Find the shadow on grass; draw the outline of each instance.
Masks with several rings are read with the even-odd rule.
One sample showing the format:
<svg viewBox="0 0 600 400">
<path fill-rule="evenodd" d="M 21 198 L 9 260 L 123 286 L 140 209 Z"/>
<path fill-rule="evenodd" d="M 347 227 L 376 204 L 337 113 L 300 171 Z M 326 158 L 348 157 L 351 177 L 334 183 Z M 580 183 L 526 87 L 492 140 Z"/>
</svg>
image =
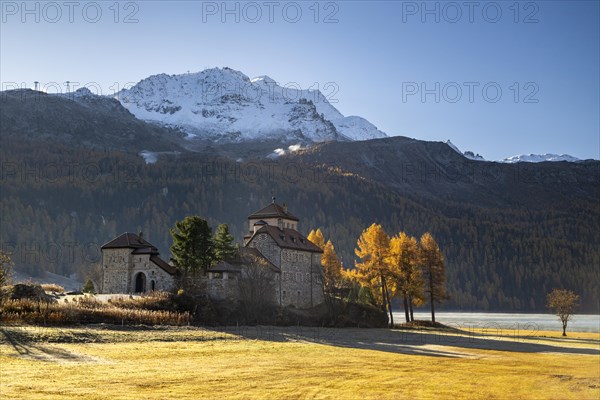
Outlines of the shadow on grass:
<svg viewBox="0 0 600 400">
<path fill-rule="evenodd" d="M 68 351 L 57 347 L 49 346 L 40 343 L 40 338 L 30 329 L 21 329 L 17 327 L 0 327 L 0 343 L 6 342 L 11 345 L 18 355 L 22 357 L 41 361 L 64 362 L 88 362 L 92 360 L 89 357 Z M 67 340 L 63 337 L 59 342 L 63 343 L 70 342 L 75 342 Z M 52 340 L 45 340 L 46 344 Z M 93 339 L 88 336 L 87 340 Z"/>
<path fill-rule="evenodd" d="M 458 358 L 470 357 L 477 358 L 480 354 L 474 354 L 469 350 L 486 350 L 528 353 L 554 353 L 588 355 L 600 355 L 600 350 L 591 348 L 582 348 L 570 347 L 564 342 L 565 346 L 536 343 L 535 340 L 543 338 L 511 336 L 500 340 L 496 334 L 487 336 L 483 334 L 457 330 L 437 331 L 424 331 L 391 329 L 318 328 L 296 327 L 285 328 L 277 327 L 247 327 L 238 334 L 248 339 L 254 339 L 272 341 L 301 341 L 341 347 L 382 351 L 403 354 Z"/>
<path fill-rule="evenodd" d="M 527 336 L 511 336 L 492 330 L 488 333 L 477 332 L 455 329 L 375 329 L 341 328 L 257 326 L 203 327 L 124 327 L 108 325 L 100 326 L 85 326 L 76 330 L 68 328 L 61 330 L 40 328 L 0 327 L 0 343 L 8 343 L 22 356 L 41 360 L 60 361 L 80 361 L 82 356 L 45 345 L 50 342 L 63 343 L 104 343 L 125 342 L 180 341 L 224 341 L 257 340 L 279 342 L 303 342 L 349 348 L 382 351 L 401 354 L 454 358 L 478 358 L 482 356 L 474 350 L 487 350 L 524 353 L 556 353 L 580 355 L 600 355 L 600 341 L 591 339 L 549 338 L 531 335 Z M 569 347 L 577 344 L 591 345 L 597 347 Z M 115 333 L 127 333 L 124 337 Z M 552 344 L 539 342 L 549 340 Z"/>
</svg>

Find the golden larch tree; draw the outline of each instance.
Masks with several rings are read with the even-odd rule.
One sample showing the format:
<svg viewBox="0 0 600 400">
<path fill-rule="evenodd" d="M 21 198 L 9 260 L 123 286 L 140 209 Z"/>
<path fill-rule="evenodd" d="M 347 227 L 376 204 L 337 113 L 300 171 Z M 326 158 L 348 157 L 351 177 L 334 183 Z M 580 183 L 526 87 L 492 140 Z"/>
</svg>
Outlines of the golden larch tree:
<svg viewBox="0 0 600 400">
<path fill-rule="evenodd" d="M 323 268 L 323 276 L 324 290 L 325 294 L 332 294 L 341 284 L 343 278 L 342 275 L 342 264 L 337 255 L 330 239 L 325 243 L 325 238 L 320 228 L 316 230 L 311 230 L 308 236 L 308 239 L 323 250 L 323 254 L 321 258 L 321 264 Z"/>
<path fill-rule="evenodd" d="M 370 227 L 363 231 L 357 243 L 357 247 L 354 252 L 361 260 L 361 262 L 357 262 L 355 270 L 347 275 L 370 289 L 375 298 L 382 306 L 382 310 L 389 313 L 390 317 L 390 321 L 393 327 L 393 318 L 391 304 L 391 300 L 394 295 L 395 287 L 391 273 L 389 261 L 390 239 L 388 235 L 384 230 L 381 225 L 373 223 Z"/>
<path fill-rule="evenodd" d="M 424 299 L 423 288 L 424 284 L 422 272 L 419 265 L 419 252 L 417 239 L 402 232 L 390 239 L 390 267 L 400 294 L 402 295 L 406 321 L 414 321 L 413 305 L 419 305 L 423 303 Z"/>
<path fill-rule="evenodd" d="M 327 294 L 332 294 L 340 286 L 342 279 L 342 264 L 337 255 L 331 240 L 328 240 L 324 247 L 323 252 L 324 250 L 321 260 L 321 264 L 323 268 L 323 275 L 324 289 Z"/>
<path fill-rule="evenodd" d="M 423 271 L 426 282 L 426 291 L 429 295 L 429 299 L 431 308 L 432 322 L 435 325 L 435 303 L 440 303 L 447 298 L 445 283 L 445 265 L 444 258 L 438 245 L 430 233 L 426 232 L 421 238 L 419 244 L 419 261 Z"/>
<path fill-rule="evenodd" d="M 316 230 L 311 230 L 307 238 L 310 241 L 316 245 L 323 250 L 324 250 L 325 245 L 325 241 L 324 236 L 320 228 L 319 228 L 315 231 Z"/>
</svg>

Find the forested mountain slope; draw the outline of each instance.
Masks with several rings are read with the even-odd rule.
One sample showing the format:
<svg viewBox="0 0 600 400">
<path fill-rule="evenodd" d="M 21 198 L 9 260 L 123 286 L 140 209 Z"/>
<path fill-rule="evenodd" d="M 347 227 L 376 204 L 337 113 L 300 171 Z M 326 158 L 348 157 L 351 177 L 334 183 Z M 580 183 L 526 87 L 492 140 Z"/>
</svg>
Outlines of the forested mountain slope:
<svg viewBox="0 0 600 400">
<path fill-rule="evenodd" d="M 306 232 L 318 226 L 332 239 L 347 268 L 353 266 L 353 250 L 360 232 L 373 222 L 381 222 L 390 234 L 403 230 L 414 236 L 429 230 L 438 241 L 446 257 L 450 296 L 447 307 L 465 309 L 534 311 L 544 309 L 546 293 L 557 286 L 581 292 L 584 311 L 598 312 L 598 267 L 600 260 L 599 162 L 511 165 L 468 161 L 442 143 L 432 143 L 403 138 L 390 138 L 363 142 L 327 143 L 275 159 L 248 156 L 239 162 L 219 155 L 231 153 L 231 148 L 214 146 L 211 151 L 161 156 L 155 164 L 146 164 L 135 148 L 131 153 L 93 148 L 2 130 L 1 228 L 0 237 L 4 249 L 12 249 L 18 267 L 34 272 L 44 269 L 63 274 L 78 271 L 83 275 L 99 258 L 99 247 L 120 232 L 140 230 L 166 257 L 171 243 L 169 232 L 175 221 L 189 214 L 199 214 L 214 224 L 228 222 L 237 240 L 241 241 L 247 215 L 265 205 L 273 194 L 301 219 L 300 230 Z"/>
</svg>

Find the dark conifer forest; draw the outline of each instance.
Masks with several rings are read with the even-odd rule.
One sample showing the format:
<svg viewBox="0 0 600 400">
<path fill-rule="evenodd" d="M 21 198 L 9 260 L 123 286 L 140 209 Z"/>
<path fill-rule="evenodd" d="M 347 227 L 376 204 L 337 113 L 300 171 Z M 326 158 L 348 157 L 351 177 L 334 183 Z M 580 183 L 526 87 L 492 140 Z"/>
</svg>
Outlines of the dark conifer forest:
<svg viewBox="0 0 600 400">
<path fill-rule="evenodd" d="M 415 236 L 431 231 L 442 249 L 447 265 L 447 285 L 450 298 L 444 305 L 445 309 L 511 311 L 544 311 L 546 294 L 555 288 L 566 288 L 581 294 L 582 312 L 598 312 L 600 245 L 599 162 L 512 165 L 476 162 L 465 159 L 441 143 L 424 142 L 400 137 L 366 142 L 324 143 L 286 157 L 271 160 L 263 155 L 236 160 L 225 155 L 241 149 L 225 147 L 161 155 L 156 163 L 146 164 L 137 152 L 118 151 L 107 144 L 106 149 L 24 136 L 13 133 L 2 136 L 0 193 L 1 247 L 11 253 L 17 269 L 34 276 L 46 270 L 65 275 L 77 273 L 82 281 L 100 260 L 100 246 L 124 231 L 143 231 L 146 238 L 159 248 L 166 260 L 171 242 L 169 228 L 188 215 L 198 215 L 208 220 L 214 230 L 219 223 L 227 223 L 237 242 L 242 242 L 247 215 L 269 203 L 273 195 L 301 219 L 299 229 L 306 234 L 317 226 L 333 241 L 346 269 L 354 266 L 356 241 L 364 229 L 374 222 L 381 223 L 391 236 L 401 230 Z"/>
</svg>

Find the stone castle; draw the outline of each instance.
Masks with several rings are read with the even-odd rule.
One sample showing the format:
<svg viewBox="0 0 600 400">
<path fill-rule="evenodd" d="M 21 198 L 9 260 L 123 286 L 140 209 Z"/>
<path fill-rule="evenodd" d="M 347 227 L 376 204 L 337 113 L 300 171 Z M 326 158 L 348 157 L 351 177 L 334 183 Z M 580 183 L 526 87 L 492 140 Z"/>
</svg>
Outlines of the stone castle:
<svg viewBox="0 0 600 400">
<path fill-rule="evenodd" d="M 210 297 L 217 299 L 240 299 L 238 280 L 243 279 L 252 264 L 259 260 L 262 268 L 266 268 L 273 278 L 272 293 L 268 295 L 276 304 L 301 308 L 308 308 L 322 303 L 324 299 L 321 260 L 322 250 L 297 231 L 299 219 L 290 213 L 285 205 L 278 205 L 274 198 L 272 203 L 250 215 L 248 219 L 248 230 L 244 238 L 244 246 L 238 250 L 235 256 L 220 262 L 209 269 L 206 276 L 201 278 L 203 286 Z M 102 260 L 103 280 L 101 293 L 140 293 L 156 290 L 172 290 L 175 285 L 178 269 L 160 258 L 157 248 L 145 240 L 141 234 L 125 233 L 102 246 Z"/>
</svg>

